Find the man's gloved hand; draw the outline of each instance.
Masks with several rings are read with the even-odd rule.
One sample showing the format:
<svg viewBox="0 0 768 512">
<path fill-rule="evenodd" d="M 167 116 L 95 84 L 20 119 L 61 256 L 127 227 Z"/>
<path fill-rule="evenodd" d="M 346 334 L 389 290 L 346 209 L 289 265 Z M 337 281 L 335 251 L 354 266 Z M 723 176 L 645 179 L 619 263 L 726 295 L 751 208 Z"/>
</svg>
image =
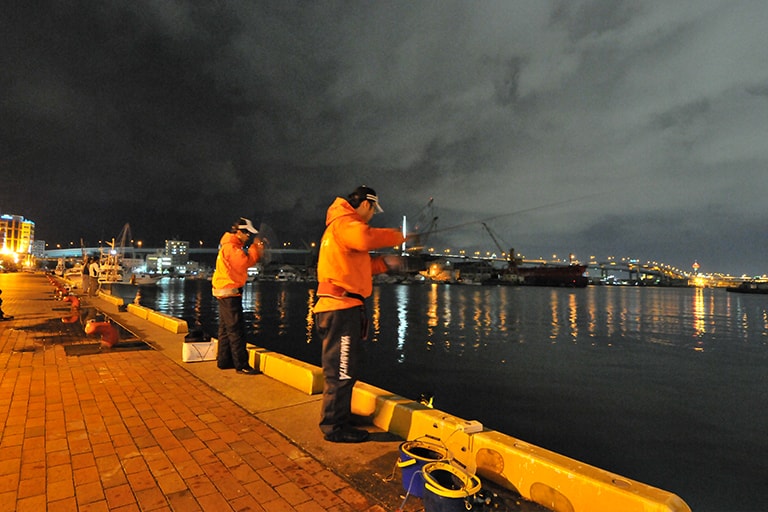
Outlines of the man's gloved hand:
<svg viewBox="0 0 768 512">
<path fill-rule="evenodd" d="M 413 250 L 422 249 L 423 245 L 421 241 L 421 235 L 417 233 L 411 233 L 406 236 L 405 244 L 407 250 Z"/>
<path fill-rule="evenodd" d="M 405 263 L 403 257 L 398 255 L 392 254 L 388 254 L 381 257 L 388 268 L 389 272 L 402 272 L 405 268 Z"/>
</svg>

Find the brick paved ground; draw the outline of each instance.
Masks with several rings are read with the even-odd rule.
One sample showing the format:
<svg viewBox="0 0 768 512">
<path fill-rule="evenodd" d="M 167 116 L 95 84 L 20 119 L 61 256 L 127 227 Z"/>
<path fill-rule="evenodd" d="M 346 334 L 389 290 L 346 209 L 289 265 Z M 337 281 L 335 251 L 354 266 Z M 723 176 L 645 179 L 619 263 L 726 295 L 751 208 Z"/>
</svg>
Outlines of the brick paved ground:
<svg viewBox="0 0 768 512">
<path fill-rule="evenodd" d="M 385 511 L 283 436 L 161 354 L 152 350 L 104 353 L 81 357 L 65 355 L 65 346 L 86 341 L 79 327 L 61 322 L 66 313 L 66 303 L 54 301 L 46 280 L 22 274 L 0 274 L 4 312 L 16 318 L 0 325 L 0 512 L 11 511 L 198 511 Z"/>
</svg>

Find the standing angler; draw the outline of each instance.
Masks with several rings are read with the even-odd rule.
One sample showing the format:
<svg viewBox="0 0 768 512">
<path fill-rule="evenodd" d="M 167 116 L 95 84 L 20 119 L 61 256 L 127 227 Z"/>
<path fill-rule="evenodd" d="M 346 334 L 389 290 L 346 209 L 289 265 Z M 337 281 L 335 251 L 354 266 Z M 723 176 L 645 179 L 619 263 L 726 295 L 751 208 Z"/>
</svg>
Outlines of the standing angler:
<svg viewBox="0 0 768 512">
<path fill-rule="evenodd" d="M 318 283 L 318 300 L 314 308 L 316 332 L 322 340 L 322 366 L 325 379 L 320 426 L 326 440 L 333 442 L 357 443 L 367 440 L 369 436 L 367 431 L 350 426 L 352 390 L 357 379 L 360 361 L 361 343 L 367 336 L 367 316 L 364 300 L 372 293 L 372 275 L 393 270 L 400 265 L 400 257 L 395 254 L 372 258 L 368 251 L 400 245 L 406 240 L 397 229 L 373 228 L 368 225 L 374 214 L 382 211 L 374 190 L 365 186 L 356 188 L 346 199 L 338 196 L 327 210 L 326 228 L 321 241 L 317 271 Z"/>
<path fill-rule="evenodd" d="M 221 370 L 235 368 L 239 374 L 257 374 L 256 370 L 249 365 L 245 336 L 245 327 L 242 302 L 242 289 L 248 278 L 247 270 L 261 259 L 264 246 L 261 240 L 256 238 L 246 251 L 245 244 L 252 236 L 259 233 L 249 219 L 241 217 L 232 226 L 230 232 L 224 233 L 220 241 L 215 270 L 212 279 L 212 293 L 217 298 L 219 309 L 219 323 L 217 365 Z"/>
</svg>

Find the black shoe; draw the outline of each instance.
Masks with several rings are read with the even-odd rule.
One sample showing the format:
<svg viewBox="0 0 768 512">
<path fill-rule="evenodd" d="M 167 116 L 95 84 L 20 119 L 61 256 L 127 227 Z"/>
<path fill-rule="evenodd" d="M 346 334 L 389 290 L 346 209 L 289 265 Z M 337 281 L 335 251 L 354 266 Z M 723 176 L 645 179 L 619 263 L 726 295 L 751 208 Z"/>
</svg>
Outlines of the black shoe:
<svg viewBox="0 0 768 512">
<path fill-rule="evenodd" d="M 324 439 L 331 442 L 340 443 L 360 443 L 368 440 L 370 435 L 368 431 L 349 427 L 345 427 L 324 435 Z"/>
<path fill-rule="evenodd" d="M 240 374 L 255 375 L 259 373 L 258 370 L 255 369 L 249 366 L 248 366 L 241 369 L 236 369 L 236 373 Z"/>
</svg>

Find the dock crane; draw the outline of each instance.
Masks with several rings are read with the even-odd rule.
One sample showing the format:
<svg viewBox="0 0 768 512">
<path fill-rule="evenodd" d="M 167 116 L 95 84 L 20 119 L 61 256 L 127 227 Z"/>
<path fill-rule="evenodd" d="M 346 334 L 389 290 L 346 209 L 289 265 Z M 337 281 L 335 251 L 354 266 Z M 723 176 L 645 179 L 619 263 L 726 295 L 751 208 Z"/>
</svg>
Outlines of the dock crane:
<svg viewBox="0 0 768 512">
<path fill-rule="evenodd" d="M 501 244 L 493 232 L 485 222 L 480 222 L 493 241 L 498 249 L 500 254 L 501 255 L 505 254 L 505 250 L 503 249 Z M 514 249 L 509 249 L 509 252 L 507 254 L 507 259 L 510 263 L 514 262 Z"/>
</svg>

